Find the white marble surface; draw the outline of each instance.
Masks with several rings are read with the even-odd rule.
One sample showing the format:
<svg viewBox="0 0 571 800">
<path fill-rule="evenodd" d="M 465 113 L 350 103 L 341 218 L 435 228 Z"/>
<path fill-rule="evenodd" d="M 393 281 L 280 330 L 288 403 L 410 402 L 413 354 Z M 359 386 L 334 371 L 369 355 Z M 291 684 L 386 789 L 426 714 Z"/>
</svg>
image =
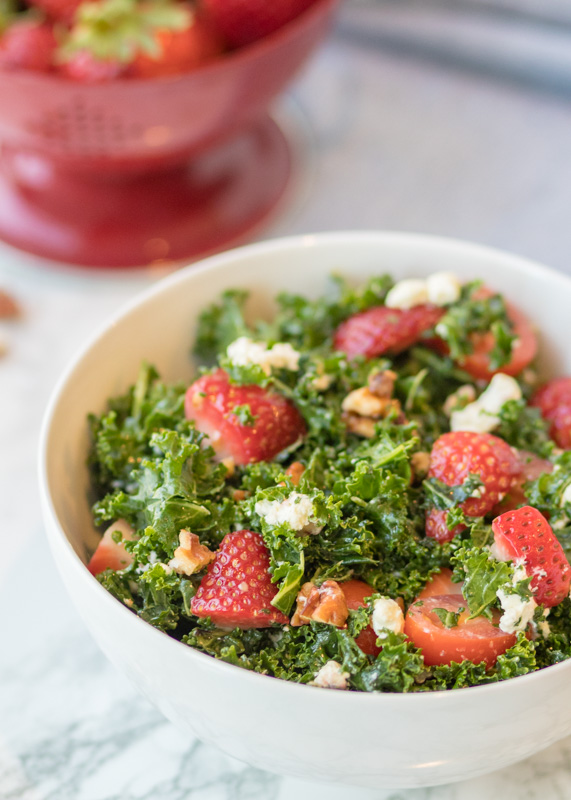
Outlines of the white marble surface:
<svg viewBox="0 0 571 800">
<path fill-rule="evenodd" d="M 519 765 L 487 777 L 452 786 L 410 791 L 365 791 L 312 784 L 256 771 L 181 735 L 126 684 L 91 641 L 61 585 L 44 540 L 36 482 L 36 448 L 43 409 L 58 375 L 83 340 L 127 299 L 158 276 L 141 272 L 126 274 L 95 273 L 43 264 L 7 248 L 0 248 L 0 286 L 13 291 L 25 308 L 22 321 L 1 325 L 0 336 L 8 346 L 8 355 L 0 360 L 0 714 L 0 799 L 15 800 L 284 800 L 478 800 L 487 796 L 510 800 L 557 800 L 571 797 L 571 740 L 566 740 Z M 298 113 L 309 134 L 311 178 L 292 206 L 265 235 L 359 227 L 405 229 L 451 235 L 500 246 L 569 271 L 571 178 L 570 138 L 571 107 L 559 99 L 506 84 L 356 47 L 336 38 L 321 52 L 291 92 Z"/>
</svg>

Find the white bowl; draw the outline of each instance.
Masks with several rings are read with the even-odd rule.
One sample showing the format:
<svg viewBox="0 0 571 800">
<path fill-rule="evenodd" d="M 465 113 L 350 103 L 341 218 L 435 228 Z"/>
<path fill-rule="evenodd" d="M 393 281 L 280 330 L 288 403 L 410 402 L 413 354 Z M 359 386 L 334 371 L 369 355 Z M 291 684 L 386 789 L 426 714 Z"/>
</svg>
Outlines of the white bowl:
<svg viewBox="0 0 571 800">
<path fill-rule="evenodd" d="M 451 270 L 464 279 L 479 277 L 508 296 L 541 325 L 542 365 L 547 373 L 571 371 L 570 334 L 571 280 L 551 270 L 507 254 L 461 242 L 407 234 L 360 232 L 304 236 L 253 245 L 219 255 L 172 275 L 134 301 L 88 344 L 59 384 L 47 412 L 42 436 L 40 475 L 43 509 L 51 546 L 63 580 L 92 633 L 105 653 L 168 718 L 185 730 L 256 767 L 290 775 L 371 787 L 416 787 L 460 780 L 496 770 L 526 757 L 571 733 L 571 661 L 498 684 L 453 691 L 406 695 L 341 692 L 290 683 L 246 671 L 193 650 L 142 621 L 111 596 L 89 573 L 84 564 L 97 541 L 87 500 L 88 476 L 85 461 L 88 447 L 87 412 L 102 412 L 108 397 L 122 391 L 134 380 L 143 358 L 157 365 L 166 379 L 190 379 L 192 369 L 187 357 L 198 313 L 227 287 L 247 287 L 253 291 L 252 312 L 271 313 L 271 298 L 280 289 L 318 296 L 332 271 L 342 272 L 358 283 L 375 273 L 390 272 L 397 278 L 426 275 L 437 270 Z"/>
</svg>

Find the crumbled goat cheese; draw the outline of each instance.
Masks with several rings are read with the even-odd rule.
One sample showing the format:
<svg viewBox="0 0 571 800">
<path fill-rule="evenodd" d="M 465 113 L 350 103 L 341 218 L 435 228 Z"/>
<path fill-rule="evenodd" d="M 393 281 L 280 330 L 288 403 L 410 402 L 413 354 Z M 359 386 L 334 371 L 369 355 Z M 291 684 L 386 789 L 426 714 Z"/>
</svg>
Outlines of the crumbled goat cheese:
<svg viewBox="0 0 571 800">
<path fill-rule="evenodd" d="M 517 593 L 510 591 L 509 586 L 507 591 L 500 587 L 496 593 L 504 612 L 500 619 L 499 627 L 502 631 L 512 634 L 520 631 L 524 631 L 532 620 L 537 604 L 533 598 L 528 599 L 524 599 Z M 514 574 L 512 578 L 512 587 L 528 577 L 523 566 L 520 564 L 515 567 Z"/>
<path fill-rule="evenodd" d="M 389 598 L 380 598 L 374 601 L 372 617 L 372 626 L 379 639 L 387 638 L 389 632 L 402 633 L 404 629 L 404 616 L 401 608 L 397 602 Z"/>
<path fill-rule="evenodd" d="M 461 284 L 457 277 L 453 273 L 447 272 L 440 272 L 430 275 L 426 281 L 428 296 L 428 302 L 438 306 L 444 306 L 458 301 L 461 293 Z"/>
<path fill-rule="evenodd" d="M 388 293 L 385 302 L 386 306 L 391 308 L 406 309 L 427 303 L 431 303 L 440 306 L 444 306 L 455 302 L 459 299 L 461 291 L 461 283 L 453 273 L 445 272 L 432 273 L 427 279 L 405 279 L 396 283 Z"/>
<path fill-rule="evenodd" d="M 330 660 L 317 672 L 311 685 L 325 688 L 338 689 L 343 690 L 347 688 L 347 679 L 350 674 L 343 671 L 340 664 L 334 660 Z"/>
<path fill-rule="evenodd" d="M 334 379 L 333 376 L 326 374 L 316 376 L 311 382 L 311 386 L 318 392 L 323 392 L 327 390 L 331 385 Z"/>
<path fill-rule="evenodd" d="M 501 409 L 508 401 L 521 399 L 522 395 L 519 385 L 512 377 L 502 373 L 496 373 L 488 386 L 478 399 L 468 405 L 463 409 L 451 412 L 451 431 L 471 431 L 479 433 L 487 433 L 495 429 L 500 422 L 499 413 Z"/>
<path fill-rule="evenodd" d="M 311 498 L 306 495 L 293 491 L 285 500 L 262 500 L 257 502 L 255 506 L 256 513 L 265 519 L 268 524 L 273 525 L 287 524 L 295 531 L 311 533 L 318 533 L 322 529 L 310 520 L 316 513 Z"/>
<path fill-rule="evenodd" d="M 227 347 L 227 356 L 234 365 L 239 366 L 259 365 L 268 376 L 273 368 L 294 371 L 299 369 L 300 353 L 293 348 L 289 343 L 276 343 L 270 349 L 263 343 L 254 341 L 247 337 L 239 337 Z"/>
<path fill-rule="evenodd" d="M 385 302 L 386 306 L 390 308 L 403 309 L 409 309 L 415 306 L 424 304 L 428 302 L 428 291 L 426 281 L 419 279 L 406 279 L 396 283 L 388 293 Z"/>
</svg>

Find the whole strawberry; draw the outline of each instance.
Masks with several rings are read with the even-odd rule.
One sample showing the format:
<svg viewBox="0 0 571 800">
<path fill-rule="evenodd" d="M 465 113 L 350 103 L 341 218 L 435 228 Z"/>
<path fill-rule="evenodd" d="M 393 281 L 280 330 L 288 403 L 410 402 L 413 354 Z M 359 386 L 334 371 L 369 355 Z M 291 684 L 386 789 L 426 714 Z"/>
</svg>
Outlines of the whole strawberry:
<svg viewBox="0 0 571 800">
<path fill-rule="evenodd" d="M 98 82 L 121 77 L 151 78 L 178 74 L 194 69 L 223 52 L 223 43 L 219 33 L 207 22 L 198 17 L 188 3 L 166 0 L 159 2 L 132 0 L 98 0 L 82 2 L 58 52 L 61 73 L 81 82 Z"/>
<path fill-rule="evenodd" d="M 571 583 L 571 567 L 559 542 L 545 517 L 534 507 L 525 506 L 519 509 L 505 513 L 494 519 L 492 526 L 495 542 L 496 550 L 503 559 L 516 561 L 522 564 L 528 576 L 532 578 L 530 582 L 530 588 L 537 603 L 550 607 L 557 605 L 568 596 Z"/>
<path fill-rule="evenodd" d="M 290 621 L 284 614 L 270 604 L 277 592 L 269 573 L 269 554 L 260 534 L 246 529 L 225 535 L 215 559 L 209 566 L 207 572 L 191 602 L 191 612 L 200 617 L 209 617 L 216 626 L 231 629 L 237 627 L 244 629 L 268 627 L 275 623 L 286 624 Z"/>
<path fill-rule="evenodd" d="M 460 431 L 443 434 L 436 441 L 432 450 L 428 478 L 436 478 L 448 486 L 459 486 L 471 475 L 478 476 L 482 485 L 476 489 L 475 493 L 461 504 L 461 508 L 468 517 L 481 517 L 490 512 L 509 490 L 521 469 L 519 462 L 512 448 L 500 438 L 489 434 Z M 447 512 L 431 508 L 426 517 L 426 535 L 440 541 L 450 541 L 461 529 L 460 525 L 449 531 L 446 522 Z"/>
<path fill-rule="evenodd" d="M 225 45 L 220 35 L 211 23 L 195 14 L 188 26 L 181 30 L 158 29 L 154 38 L 158 47 L 154 53 L 142 52 L 138 54 L 128 69 L 129 76 L 142 78 L 149 78 L 179 74 L 196 68 L 220 55 L 224 50 Z"/>
<path fill-rule="evenodd" d="M 201 0 L 201 7 L 206 15 L 216 26 L 231 46 L 238 47 L 254 42 L 272 33 L 294 19 L 317 0 Z"/>
<path fill-rule="evenodd" d="M 71 22 L 82 0 L 29 0 L 30 5 L 41 10 L 50 20 L 60 22 L 67 23 Z"/>
<path fill-rule="evenodd" d="M 187 419 L 194 420 L 197 428 L 208 436 L 220 459 L 230 457 L 238 464 L 246 464 L 271 459 L 306 433 L 306 427 L 303 419 L 293 404 L 282 396 L 256 385 L 238 385 L 230 383 L 227 373 L 220 369 L 212 374 L 205 375 L 193 383 L 187 391 L 185 402 L 185 412 Z M 246 412 L 246 417 L 241 416 L 241 412 Z"/>
<path fill-rule="evenodd" d="M 424 332 L 434 327 L 444 313 L 442 308 L 432 305 L 420 305 L 407 309 L 390 308 L 386 306 L 376 306 L 350 317 L 339 326 L 334 336 L 334 348 L 345 353 L 351 358 L 360 355 L 370 358 L 387 353 L 395 354 L 404 350 L 416 343 Z"/>
<path fill-rule="evenodd" d="M 30 20 L 16 21 L 6 28 L 0 40 L 0 67 L 12 69 L 24 69 L 45 72 L 53 70 L 56 47 L 56 40 L 51 26 L 45 23 Z"/>
</svg>

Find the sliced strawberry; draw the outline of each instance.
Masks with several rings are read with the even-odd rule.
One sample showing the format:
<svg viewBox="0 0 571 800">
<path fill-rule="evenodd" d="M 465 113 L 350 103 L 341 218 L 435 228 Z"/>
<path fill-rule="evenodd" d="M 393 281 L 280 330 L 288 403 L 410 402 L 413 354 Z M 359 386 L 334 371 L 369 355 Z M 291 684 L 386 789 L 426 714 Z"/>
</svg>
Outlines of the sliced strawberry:
<svg viewBox="0 0 571 800">
<path fill-rule="evenodd" d="M 466 526 L 461 524 L 455 526 L 451 529 L 448 528 L 447 521 L 448 512 L 445 510 L 440 510 L 432 508 L 427 512 L 425 524 L 425 535 L 439 542 L 451 541 L 454 537 L 466 529 Z"/>
<path fill-rule="evenodd" d="M 14 23 L 7 28 L 0 40 L 0 67 L 11 69 L 22 69 L 46 72 L 53 70 L 56 45 L 56 41 L 51 25 L 30 20 L 22 20 Z"/>
<path fill-rule="evenodd" d="M 254 0 L 201 0 L 201 6 L 205 13 L 212 21 L 232 46 L 237 47 L 251 43 L 268 35 L 292 20 L 312 4 L 315 0 Z"/>
<path fill-rule="evenodd" d="M 124 520 L 120 519 L 110 525 L 105 531 L 99 544 L 91 558 L 88 564 L 88 568 L 92 575 L 96 575 L 101 572 L 107 569 L 120 570 L 124 569 L 132 563 L 133 559 L 132 554 L 126 551 L 123 542 L 133 540 L 136 538 L 135 534 L 131 526 Z M 113 539 L 113 533 L 119 532 L 122 536 L 122 541 L 118 543 Z"/>
<path fill-rule="evenodd" d="M 405 620 L 405 634 L 422 652 L 425 665 L 436 665 L 458 663 L 468 660 L 477 663 L 485 662 L 487 669 L 496 663 L 498 656 L 516 643 L 516 635 L 505 633 L 497 626 L 499 616 L 497 612 L 493 621 L 481 616 L 471 619 L 466 603 L 460 594 L 432 595 L 414 603 L 409 607 Z M 447 628 L 435 612 L 439 608 L 459 615 L 457 624 Z"/>
<path fill-rule="evenodd" d="M 443 568 L 430 579 L 418 595 L 415 601 L 426 599 L 426 598 L 439 595 L 462 595 L 462 584 L 453 582 L 452 579 L 452 571 L 448 568 Z"/>
<path fill-rule="evenodd" d="M 517 375 L 535 358 L 537 351 L 537 339 L 531 324 L 525 315 L 510 303 L 506 301 L 505 305 L 508 317 L 513 325 L 513 334 L 515 338 L 512 345 L 511 357 L 509 362 L 496 369 L 490 369 L 490 354 L 495 345 L 494 335 L 490 332 L 479 334 L 472 334 L 473 352 L 458 362 L 461 367 L 476 379 L 489 380 L 498 372 L 513 376 Z M 481 287 L 475 295 L 476 298 L 489 297 L 493 295 L 493 291 L 487 287 Z"/>
<path fill-rule="evenodd" d="M 571 567 L 558 540 L 544 516 L 536 508 L 525 506 L 517 510 L 508 512 L 494 519 L 492 525 L 496 548 L 500 556 L 506 560 L 516 560 L 523 564 L 528 577 L 532 577 L 530 587 L 537 602 L 547 607 L 555 606 L 564 600 L 569 594 L 571 583 Z"/>
<path fill-rule="evenodd" d="M 571 403 L 571 377 L 561 377 L 549 381 L 536 391 L 530 403 L 539 408 L 544 416 L 553 411 L 562 404 Z"/>
<path fill-rule="evenodd" d="M 562 377 L 548 382 L 535 393 L 530 404 L 539 408 L 543 417 L 551 423 L 550 435 L 560 448 L 571 449 L 571 377 Z"/>
<path fill-rule="evenodd" d="M 370 585 L 363 581 L 354 579 L 342 582 L 339 585 L 344 594 L 348 609 L 352 610 L 356 610 L 365 605 L 364 599 L 371 596 L 375 591 Z M 376 644 L 377 636 L 372 625 L 368 625 L 355 639 L 356 643 L 364 653 L 375 657 L 382 651 Z"/>
<path fill-rule="evenodd" d="M 224 628 L 265 628 L 275 623 L 288 624 L 289 620 L 283 613 L 270 605 L 277 592 L 277 588 L 271 581 L 269 570 L 269 554 L 260 534 L 245 529 L 225 536 L 213 562 L 209 565 L 208 570 L 191 602 L 191 612 L 200 617 L 210 617 L 215 625 Z"/>
<path fill-rule="evenodd" d="M 245 464 L 272 459 L 281 451 L 292 444 L 305 434 L 306 427 L 303 419 L 293 404 L 277 393 L 271 392 L 257 385 L 237 385 L 230 383 L 227 373 L 220 369 L 214 373 L 203 376 L 193 383 L 186 392 L 185 411 L 187 419 L 194 420 L 197 428 L 209 437 L 219 459 L 230 457 L 238 464 Z M 235 407 L 248 405 L 254 424 L 242 424 L 234 411 Z"/>
<path fill-rule="evenodd" d="M 501 439 L 491 434 L 481 434 L 473 432 L 459 431 L 444 434 L 437 439 L 432 450 L 428 477 L 436 478 L 448 486 L 460 485 L 472 474 L 478 476 L 483 484 L 477 489 L 477 496 L 470 497 L 460 505 L 466 516 L 479 517 L 488 513 L 510 489 L 518 473 L 519 467 L 518 461 L 511 447 Z M 460 525 L 450 532 L 446 525 L 446 511 L 431 509 L 427 514 L 426 535 L 441 541 L 449 541 L 461 530 Z"/>
<path fill-rule="evenodd" d="M 404 350 L 416 343 L 424 332 L 431 329 L 438 321 L 444 313 L 444 309 L 431 305 L 420 305 L 407 309 L 397 309 L 384 306 L 377 306 L 349 317 L 338 328 L 334 336 L 334 349 L 344 352 L 350 357 L 361 355 L 370 358 L 387 353 L 395 354 Z"/>
<path fill-rule="evenodd" d="M 494 514 L 499 515 L 508 511 L 513 510 L 527 502 L 527 498 L 524 491 L 524 487 L 525 483 L 535 480 L 543 474 L 552 472 L 554 467 L 553 463 L 545 459 L 540 458 L 533 453 L 523 450 L 517 450 L 513 447 L 513 451 L 518 463 L 518 470 L 511 488 L 505 496 L 492 510 Z"/>
<path fill-rule="evenodd" d="M 495 369 L 490 368 L 490 354 L 496 344 L 492 332 L 470 334 L 470 340 L 473 348 L 473 352 L 458 360 L 457 364 L 475 379 L 489 381 L 496 374 L 500 372 L 512 376 L 518 375 L 535 357 L 537 353 L 537 340 L 532 326 L 525 315 L 510 303 L 505 302 L 507 314 L 513 325 L 513 333 L 515 337 L 509 362 Z M 449 347 L 443 339 L 437 336 L 422 340 L 424 344 L 442 355 L 449 355 Z M 481 287 L 474 295 L 475 299 L 490 297 L 494 294 L 488 287 Z"/>
<path fill-rule="evenodd" d="M 225 45 L 220 35 L 209 22 L 196 16 L 189 27 L 181 31 L 159 30 L 156 35 L 158 50 L 156 56 L 140 53 L 129 67 L 129 75 L 140 78 L 149 78 L 173 75 L 192 70 L 217 57 L 224 51 Z"/>
</svg>

